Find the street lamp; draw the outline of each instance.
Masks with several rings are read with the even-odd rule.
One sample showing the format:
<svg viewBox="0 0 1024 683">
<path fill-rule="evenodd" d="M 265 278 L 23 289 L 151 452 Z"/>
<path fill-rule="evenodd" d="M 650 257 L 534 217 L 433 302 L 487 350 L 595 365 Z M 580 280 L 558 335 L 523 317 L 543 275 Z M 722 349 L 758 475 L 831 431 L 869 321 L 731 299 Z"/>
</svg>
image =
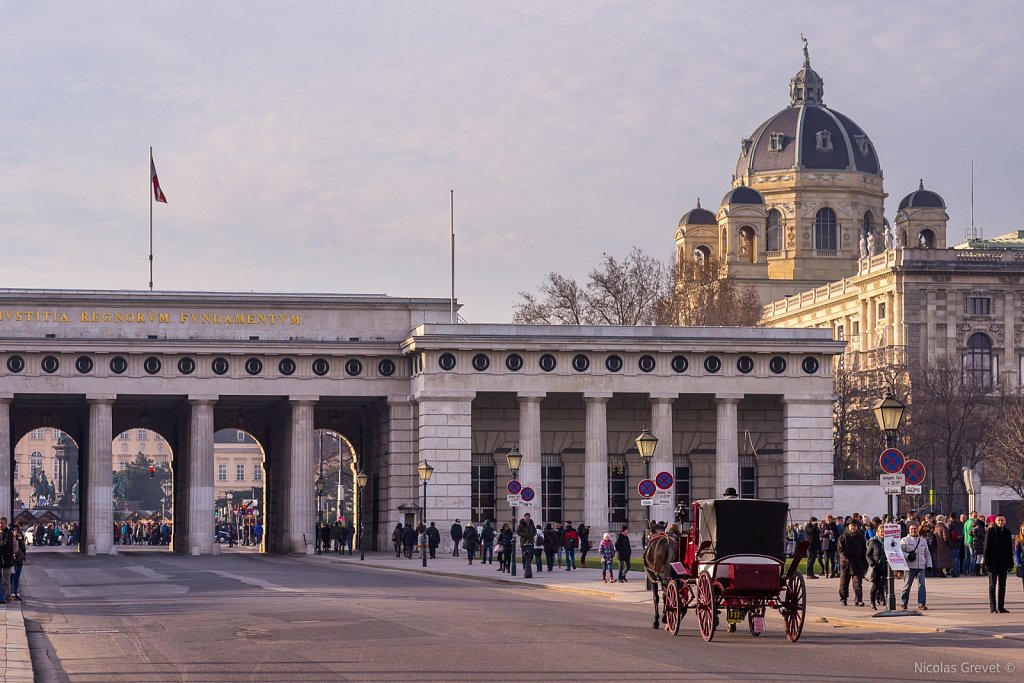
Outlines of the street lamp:
<svg viewBox="0 0 1024 683">
<path fill-rule="evenodd" d="M 890 389 L 873 410 L 879 427 L 885 434 L 886 449 L 895 447 L 896 437 L 905 409 L 905 405 L 896 399 Z M 895 591 L 895 577 L 891 562 L 888 566 L 888 610 L 877 614 L 881 616 L 894 616 L 907 613 L 896 612 Z M 895 523 L 893 493 L 887 493 L 889 523 Z"/>
<path fill-rule="evenodd" d="M 655 452 L 658 442 L 658 438 L 652 434 L 646 426 L 644 426 L 639 436 L 634 440 L 639 454 L 645 465 L 645 479 L 650 479 L 650 464 Z M 645 523 L 642 535 L 642 544 L 644 548 L 647 546 L 650 523 L 650 505 L 644 506 L 645 514 Z M 650 590 L 650 580 L 648 576 L 647 581 L 647 589 Z"/>
<path fill-rule="evenodd" d="M 321 473 L 315 482 L 316 498 L 316 523 L 314 529 L 314 542 L 317 554 L 321 553 L 320 523 L 321 521 L 321 503 L 325 485 L 325 481 Z"/>
<path fill-rule="evenodd" d="M 423 503 L 421 509 L 421 524 L 423 527 L 423 535 L 426 535 L 426 498 L 427 484 L 433 474 L 434 468 L 425 460 L 419 464 L 417 469 L 421 480 L 423 484 Z M 422 566 L 427 568 L 427 542 L 422 542 Z"/>
<path fill-rule="evenodd" d="M 368 481 L 367 476 L 361 469 L 356 477 L 356 482 L 359 490 L 358 507 L 358 536 L 357 540 L 360 551 L 360 557 L 361 561 L 365 561 L 365 554 L 363 538 L 363 500 L 364 490 Z"/>
<path fill-rule="evenodd" d="M 518 474 L 522 461 L 523 457 L 517 446 L 513 446 L 506 456 L 508 466 L 511 472 L 513 481 L 518 478 Z M 517 517 L 517 506 L 511 505 L 513 516 L 512 536 L 511 559 L 511 572 L 512 576 L 516 576 L 516 550 L 515 546 L 516 542 L 518 518 Z"/>
</svg>

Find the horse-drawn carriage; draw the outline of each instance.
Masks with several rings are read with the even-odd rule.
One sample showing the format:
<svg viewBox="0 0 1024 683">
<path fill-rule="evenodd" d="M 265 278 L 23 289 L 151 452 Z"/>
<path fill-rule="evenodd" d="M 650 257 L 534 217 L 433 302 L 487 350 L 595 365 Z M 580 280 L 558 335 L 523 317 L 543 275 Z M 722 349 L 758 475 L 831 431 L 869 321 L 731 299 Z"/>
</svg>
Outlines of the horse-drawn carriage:
<svg viewBox="0 0 1024 683">
<path fill-rule="evenodd" d="M 784 618 L 787 639 L 793 643 L 800 637 L 805 619 L 807 593 L 804 578 L 796 569 L 807 548 L 806 542 L 799 545 L 786 571 L 785 538 L 788 504 L 783 502 L 732 498 L 698 501 L 693 504 L 692 526 L 678 530 L 678 534 L 660 533 L 650 539 L 644 553 L 644 564 L 654 592 L 655 628 L 659 626 L 659 588 L 662 592 L 663 614 L 660 621 L 671 634 L 677 634 L 686 612 L 695 608 L 700 632 L 705 641 L 712 641 L 723 611 L 731 632 L 739 622 L 746 621 L 752 636 L 759 636 L 765 629 L 765 615 L 768 608 L 777 609 Z"/>
</svg>

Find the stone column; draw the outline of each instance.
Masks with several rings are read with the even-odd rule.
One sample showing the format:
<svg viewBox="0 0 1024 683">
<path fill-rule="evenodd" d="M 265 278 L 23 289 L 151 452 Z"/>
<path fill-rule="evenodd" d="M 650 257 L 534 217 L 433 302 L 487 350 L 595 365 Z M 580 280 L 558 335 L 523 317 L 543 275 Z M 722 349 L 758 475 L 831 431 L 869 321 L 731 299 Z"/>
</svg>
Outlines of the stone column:
<svg viewBox="0 0 1024 683">
<path fill-rule="evenodd" d="M 739 493 L 740 489 L 739 474 L 738 439 L 737 412 L 739 402 L 744 396 L 729 394 L 716 394 L 717 414 L 716 478 L 715 496 L 721 496 L 727 488 L 732 487 Z"/>
<path fill-rule="evenodd" d="M 651 463 L 651 478 L 656 477 L 659 472 L 666 471 L 674 475 L 673 412 L 673 401 L 677 398 L 677 394 L 650 394 L 651 408 L 651 432 L 659 440 Z M 674 520 L 674 486 L 670 491 L 672 495 L 671 502 L 667 504 L 656 504 L 651 507 L 651 518 L 656 520 L 670 522 Z"/>
<path fill-rule="evenodd" d="M 189 396 L 190 409 L 187 476 L 186 483 L 188 490 L 187 497 L 188 536 L 184 546 L 191 555 L 214 554 L 214 514 L 215 498 L 214 475 L 214 411 L 215 397 Z"/>
<path fill-rule="evenodd" d="M 607 412 L 607 403 L 612 396 L 610 392 L 594 393 L 588 392 L 583 395 L 586 408 L 586 428 L 584 482 L 585 491 L 584 500 L 584 522 L 591 527 L 591 539 L 599 539 L 604 532 L 609 530 L 609 518 Z"/>
<path fill-rule="evenodd" d="M 12 448 L 10 430 L 10 406 L 14 394 L 0 394 L 0 516 L 6 516 L 9 520 L 13 518 L 13 481 L 11 467 L 13 453 Z"/>
<path fill-rule="evenodd" d="M 833 404 L 831 400 L 815 397 L 783 396 L 782 400 L 783 406 L 783 487 L 793 520 L 799 523 L 806 522 L 812 515 L 820 517 L 832 510 L 833 500 Z"/>
<path fill-rule="evenodd" d="M 519 479 L 525 487 L 533 488 L 537 496 L 534 502 L 534 507 L 540 507 L 542 492 L 542 458 L 540 411 L 543 394 L 537 394 L 520 392 L 517 397 L 519 402 L 519 448 L 523 458 L 519 474 Z M 535 513 L 531 516 L 539 519 L 542 515 Z"/>
<path fill-rule="evenodd" d="M 285 528 L 285 546 L 287 552 L 312 555 L 314 551 L 315 528 L 314 509 L 315 496 L 314 487 L 314 407 L 317 401 L 316 397 L 290 397 L 291 417 L 286 464 L 288 471 L 282 522 Z"/>
<path fill-rule="evenodd" d="M 414 405 L 410 396 L 389 396 L 388 400 L 389 420 L 388 430 L 387 481 L 386 491 L 387 499 L 387 537 L 382 547 L 390 547 L 390 534 L 397 523 L 404 523 L 404 516 L 397 507 L 402 504 L 413 503 L 422 498 L 417 498 L 417 485 L 419 481 L 417 471 L 418 461 L 414 460 L 416 451 L 415 434 Z M 428 501 L 427 514 L 433 514 Z M 428 483 L 428 496 L 431 487 Z"/>
<path fill-rule="evenodd" d="M 428 514 L 442 532 L 442 542 L 447 543 L 445 532 L 458 517 L 464 526 L 471 514 L 472 402 L 475 394 L 434 396 L 427 394 L 418 394 L 418 460 L 427 459 L 435 470 L 427 487 L 428 505 Z"/>
<path fill-rule="evenodd" d="M 89 407 L 89 426 L 87 442 L 87 478 L 84 515 L 85 525 L 85 548 L 88 555 L 107 554 L 117 554 L 113 541 L 112 460 L 112 406 L 116 397 L 112 395 L 88 395 L 87 399 Z"/>
</svg>

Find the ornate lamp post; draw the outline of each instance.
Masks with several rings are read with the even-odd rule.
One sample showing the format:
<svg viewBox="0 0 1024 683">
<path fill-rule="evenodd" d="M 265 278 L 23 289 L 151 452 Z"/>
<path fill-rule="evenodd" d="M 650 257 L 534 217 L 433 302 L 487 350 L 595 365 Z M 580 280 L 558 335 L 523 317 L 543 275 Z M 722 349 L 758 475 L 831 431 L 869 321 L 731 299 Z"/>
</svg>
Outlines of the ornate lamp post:
<svg viewBox="0 0 1024 683">
<path fill-rule="evenodd" d="M 513 446 L 507 455 L 507 463 L 511 472 L 513 479 L 517 479 L 523 456 L 520 452 L 517 446 Z M 511 561 L 511 572 L 512 576 L 516 576 L 516 533 L 518 521 L 517 514 L 517 506 L 511 506 L 513 514 Z"/>
<path fill-rule="evenodd" d="M 658 442 L 658 438 L 652 434 L 645 425 L 639 436 L 634 440 L 639 454 L 644 463 L 645 469 L 645 479 L 650 479 L 650 464 L 656 449 Z M 650 505 L 644 506 L 645 514 L 645 523 L 642 538 L 642 546 L 646 547 L 648 540 L 648 536 L 650 524 Z M 647 589 L 650 590 L 650 580 L 648 576 L 647 581 Z"/>
<path fill-rule="evenodd" d="M 361 561 L 365 561 L 365 554 L 363 538 L 363 500 L 364 490 L 368 481 L 367 476 L 361 469 L 356 477 L 356 482 L 359 490 L 358 509 L 358 536 L 357 540 L 360 551 L 360 557 Z"/>
<path fill-rule="evenodd" d="M 321 523 L 321 504 L 325 486 L 325 481 L 322 472 L 315 482 L 316 500 L 316 505 L 315 509 L 316 515 L 316 521 L 314 529 L 314 543 L 316 550 L 316 554 L 321 554 L 320 521 Z"/>
<path fill-rule="evenodd" d="M 423 484 L 423 501 L 421 509 L 421 523 L 424 529 L 423 536 L 426 537 L 426 498 L 427 484 L 433 474 L 434 468 L 425 460 L 419 464 L 417 469 L 421 480 Z M 428 541 L 421 539 L 422 543 L 422 567 L 427 567 L 427 549 Z"/>
<path fill-rule="evenodd" d="M 880 429 L 885 433 L 885 441 L 887 449 L 895 447 L 897 433 L 906 407 L 895 398 L 892 392 L 888 391 L 883 399 L 874 407 L 873 411 Z M 888 610 L 878 614 L 882 616 L 899 615 L 896 611 L 894 570 L 889 563 L 888 574 Z M 893 523 L 895 519 L 893 494 L 887 494 L 889 523 Z"/>
</svg>

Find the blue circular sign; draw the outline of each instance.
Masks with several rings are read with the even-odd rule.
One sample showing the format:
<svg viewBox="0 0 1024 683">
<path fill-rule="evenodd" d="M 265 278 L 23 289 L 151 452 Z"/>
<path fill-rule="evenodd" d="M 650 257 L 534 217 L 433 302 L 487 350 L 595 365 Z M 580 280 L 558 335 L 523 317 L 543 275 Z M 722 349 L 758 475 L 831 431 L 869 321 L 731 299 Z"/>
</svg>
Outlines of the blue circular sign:
<svg viewBox="0 0 1024 683">
<path fill-rule="evenodd" d="M 673 476 L 668 472 L 662 471 L 656 477 L 655 482 L 658 488 L 662 490 L 666 490 L 671 488 L 674 482 Z"/>
<path fill-rule="evenodd" d="M 887 473 L 894 474 L 899 472 L 903 469 L 905 462 L 905 457 L 903 453 L 897 449 L 893 448 L 888 448 L 882 452 L 879 462 L 882 470 Z"/>
<path fill-rule="evenodd" d="M 535 497 L 535 493 L 533 489 L 529 487 L 524 487 L 521 491 L 521 497 L 523 501 L 528 502 L 532 501 Z"/>
<path fill-rule="evenodd" d="M 514 479 L 509 481 L 506 488 L 508 493 L 512 495 L 517 495 L 522 491 L 522 487 L 521 483 L 517 480 Z"/>
<path fill-rule="evenodd" d="M 644 498 L 650 498 L 656 493 L 656 485 L 652 480 L 646 479 L 641 481 L 640 481 L 637 488 L 640 495 Z"/>
</svg>

